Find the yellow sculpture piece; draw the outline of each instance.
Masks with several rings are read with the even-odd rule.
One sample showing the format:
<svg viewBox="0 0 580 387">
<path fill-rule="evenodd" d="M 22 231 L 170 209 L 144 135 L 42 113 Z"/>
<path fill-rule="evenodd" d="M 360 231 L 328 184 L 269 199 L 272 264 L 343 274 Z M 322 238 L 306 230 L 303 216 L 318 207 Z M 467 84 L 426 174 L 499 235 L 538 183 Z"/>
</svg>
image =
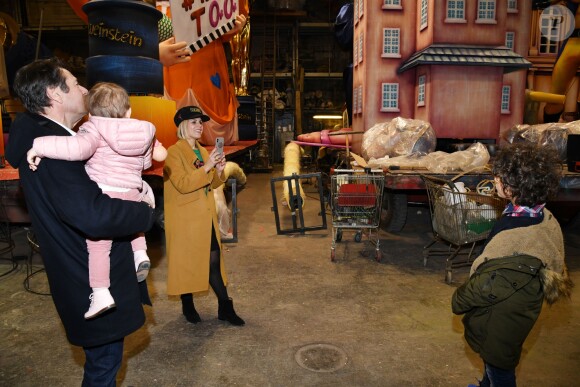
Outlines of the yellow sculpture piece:
<svg viewBox="0 0 580 387">
<path fill-rule="evenodd" d="M 552 81 L 550 93 L 555 94 L 566 94 L 568 88 L 577 71 L 580 66 L 580 36 L 578 36 L 580 31 L 580 7 L 576 6 L 580 4 L 580 0 L 569 0 L 575 7 L 575 26 L 574 33 L 568 39 L 563 49 L 554 66 L 552 74 Z M 557 122 L 563 110 L 563 105 L 559 103 L 547 103 L 544 109 L 544 122 Z M 557 3 L 555 0 L 553 3 Z"/>
<path fill-rule="evenodd" d="M 284 166 L 283 175 L 290 178 L 293 174 L 300 175 L 300 161 L 303 151 L 301 147 L 295 143 L 291 142 L 286 145 L 284 152 Z M 293 211 L 293 203 L 290 196 L 290 190 L 289 183 L 291 185 L 293 196 L 297 195 L 295 184 L 295 180 L 284 181 L 284 189 L 283 193 L 284 201 L 290 210 Z M 304 199 L 305 197 L 301 183 L 298 181 L 298 186 L 299 194 L 302 199 L 301 206 L 303 207 L 305 203 Z"/>
</svg>

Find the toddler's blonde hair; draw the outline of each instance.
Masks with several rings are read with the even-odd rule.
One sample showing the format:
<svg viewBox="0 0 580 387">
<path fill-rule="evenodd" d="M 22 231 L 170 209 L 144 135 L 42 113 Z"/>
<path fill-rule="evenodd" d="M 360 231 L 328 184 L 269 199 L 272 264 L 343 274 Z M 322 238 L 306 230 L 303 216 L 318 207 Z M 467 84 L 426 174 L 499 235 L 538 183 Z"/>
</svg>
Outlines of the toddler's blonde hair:
<svg viewBox="0 0 580 387">
<path fill-rule="evenodd" d="M 124 118 L 127 112 L 130 108 L 129 96 L 124 88 L 116 84 L 108 82 L 99 82 L 92 87 L 88 94 L 89 113 L 94 116 L 97 116 L 111 118 Z"/>
</svg>

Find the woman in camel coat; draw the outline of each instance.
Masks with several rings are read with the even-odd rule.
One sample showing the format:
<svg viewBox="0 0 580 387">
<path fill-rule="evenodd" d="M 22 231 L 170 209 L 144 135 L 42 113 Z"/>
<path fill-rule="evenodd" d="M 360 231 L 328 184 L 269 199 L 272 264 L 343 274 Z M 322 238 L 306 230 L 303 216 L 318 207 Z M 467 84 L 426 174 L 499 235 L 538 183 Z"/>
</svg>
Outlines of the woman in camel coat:
<svg viewBox="0 0 580 387">
<path fill-rule="evenodd" d="M 218 298 L 218 318 L 236 325 L 244 325 L 244 321 L 236 314 L 226 288 L 227 280 L 224 267 L 216 208 L 212 191 L 224 183 L 225 157 L 214 149 L 210 154 L 198 141 L 203 131 L 203 123 L 210 119 L 197 106 L 187 106 L 178 110 L 174 118 L 175 123 L 178 128 L 178 142 L 169 148 L 164 168 L 164 203 L 166 244 L 168 260 L 168 295 L 181 295 L 183 313 L 187 320 L 193 324 L 202 321 L 193 304 L 193 293 L 206 292 L 210 285 Z"/>
</svg>

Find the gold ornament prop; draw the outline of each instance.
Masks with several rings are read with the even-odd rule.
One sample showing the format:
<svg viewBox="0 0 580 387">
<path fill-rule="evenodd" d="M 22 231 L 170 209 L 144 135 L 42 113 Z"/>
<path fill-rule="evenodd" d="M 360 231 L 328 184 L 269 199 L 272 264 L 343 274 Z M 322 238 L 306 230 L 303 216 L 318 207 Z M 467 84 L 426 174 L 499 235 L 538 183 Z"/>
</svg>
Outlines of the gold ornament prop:
<svg viewBox="0 0 580 387">
<path fill-rule="evenodd" d="M 230 42 L 232 51 L 232 72 L 235 94 L 241 96 L 248 96 L 248 88 L 250 72 L 249 60 L 250 32 L 250 20 L 248 16 L 246 24 L 240 33 L 235 35 Z"/>
<path fill-rule="evenodd" d="M 15 45 L 17 41 L 18 33 L 20 32 L 20 28 L 17 22 L 9 15 L 0 11 L 0 43 L 4 48 L 8 49 Z"/>
</svg>

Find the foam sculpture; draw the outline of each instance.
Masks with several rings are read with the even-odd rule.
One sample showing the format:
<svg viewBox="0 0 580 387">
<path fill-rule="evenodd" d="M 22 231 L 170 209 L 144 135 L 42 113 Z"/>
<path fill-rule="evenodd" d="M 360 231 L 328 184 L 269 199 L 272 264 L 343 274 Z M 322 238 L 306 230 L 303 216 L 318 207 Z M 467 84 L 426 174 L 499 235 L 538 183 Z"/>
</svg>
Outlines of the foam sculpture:
<svg viewBox="0 0 580 387">
<path fill-rule="evenodd" d="M 216 203 L 216 209 L 220 234 L 222 239 L 230 239 L 233 237 L 231 229 L 231 212 L 228 207 L 224 192 L 224 185 L 221 186 L 213 190 L 215 203 Z M 224 172 L 226 179 L 234 178 L 239 185 L 244 185 L 246 182 L 246 176 L 242 168 L 235 162 L 228 161 L 224 170 Z"/>
<path fill-rule="evenodd" d="M 246 176 L 243 170 L 237 163 L 229 161 L 227 161 L 226 164 L 225 168 L 224 173 L 227 179 L 234 178 L 238 184 L 243 185 L 245 185 L 246 181 Z"/>
<path fill-rule="evenodd" d="M 286 146 L 284 150 L 284 163 L 283 176 L 288 177 L 300 174 L 300 161 L 302 152 L 302 148 L 296 143 L 290 142 Z M 283 199 L 291 211 L 296 207 L 292 205 L 295 199 L 290 197 L 290 193 L 289 184 L 292 184 L 292 191 L 295 196 L 296 192 L 295 180 L 288 180 L 284 182 Z M 300 195 L 302 199 L 300 204 L 303 208 L 305 202 L 303 199 L 305 196 L 300 181 L 298 181 L 298 187 Z"/>
<path fill-rule="evenodd" d="M 224 239 L 231 239 L 233 236 L 231 230 L 231 221 L 230 223 L 231 212 L 228 208 L 224 192 L 224 185 L 221 186 L 213 190 L 214 198 L 218 220 L 218 226 L 221 238 Z"/>
</svg>

